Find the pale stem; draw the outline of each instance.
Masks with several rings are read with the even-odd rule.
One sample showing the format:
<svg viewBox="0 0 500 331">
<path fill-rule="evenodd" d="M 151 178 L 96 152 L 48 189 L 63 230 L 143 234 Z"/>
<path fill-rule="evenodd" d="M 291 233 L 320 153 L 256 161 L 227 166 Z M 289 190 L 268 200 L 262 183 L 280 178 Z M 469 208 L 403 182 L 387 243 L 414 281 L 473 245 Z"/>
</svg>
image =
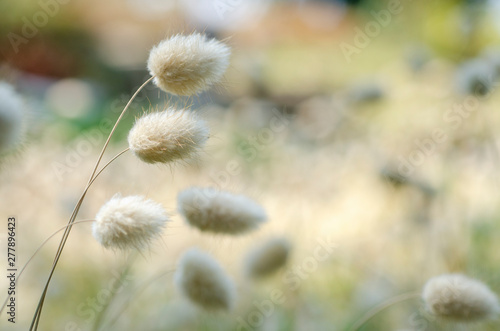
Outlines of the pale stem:
<svg viewBox="0 0 500 331">
<path fill-rule="evenodd" d="M 108 145 L 119 123 L 132 102 L 138 94 L 155 76 L 152 76 L 138 88 L 126 105 L 114 125 L 103 147 L 96 163 L 89 179 L 88 183 L 75 207 L 68 223 L 68 227 L 65 231 L 61 240 L 50 272 L 43 291 L 30 327 L 30 331 L 37 330 L 39 321 L 45 298 L 49 285 L 69 235 L 74 221 L 78 213 L 87 192 L 93 180 L 101 160 Z"/>
</svg>

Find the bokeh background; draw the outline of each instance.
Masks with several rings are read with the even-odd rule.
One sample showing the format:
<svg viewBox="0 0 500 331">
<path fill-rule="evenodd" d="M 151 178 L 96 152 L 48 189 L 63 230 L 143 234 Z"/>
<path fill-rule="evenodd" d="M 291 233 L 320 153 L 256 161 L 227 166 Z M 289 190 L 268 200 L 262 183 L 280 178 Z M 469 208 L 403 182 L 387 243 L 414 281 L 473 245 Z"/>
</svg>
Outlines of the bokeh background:
<svg viewBox="0 0 500 331">
<path fill-rule="evenodd" d="M 222 84 L 194 98 L 175 98 L 149 85 L 133 103 L 105 155 L 105 161 L 127 147 L 126 136 L 136 116 L 149 109 L 173 105 L 196 109 L 210 125 L 212 135 L 202 156 L 193 162 L 170 167 L 145 165 L 128 152 L 118 159 L 94 182 L 77 219 L 93 219 L 100 206 L 116 193 L 144 195 L 162 203 L 171 213 L 173 220 L 162 239 L 140 254 L 105 251 L 93 238 L 89 222 L 74 227 L 48 292 L 40 326 L 44 330 L 350 330 L 369 311 L 395 301 L 403 294 L 420 290 L 429 277 L 457 271 L 480 279 L 500 294 L 499 155 L 500 99 L 496 79 L 500 71 L 500 1 L 421 0 L 382 1 L 158 0 L 7 0 L 0 2 L 0 78 L 13 84 L 26 100 L 25 137 L 17 149 L 2 157 L 0 172 L 1 215 L 0 242 L 4 248 L 8 215 L 17 217 L 18 264 L 22 266 L 45 239 L 66 224 L 112 125 L 136 88 L 149 77 L 145 65 L 150 47 L 169 35 L 199 31 L 228 42 L 233 50 L 231 64 Z M 180 190 L 193 186 L 214 186 L 250 196 L 266 207 L 270 221 L 257 232 L 239 237 L 204 235 L 186 225 L 176 213 L 176 195 Z M 237 284 L 239 296 L 236 309 L 230 313 L 205 313 L 189 305 L 174 288 L 171 276 L 182 253 L 194 245 L 215 255 Z M 498 320 L 469 326 L 440 322 L 427 313 L 419 298 L 411 298 L 386 307 L 365 323 L 360 330 L 499 330 Z M 18 283 L 17 324 L 7 323 L 7 315 L 0 316 L 1 330 L 28 330 L 62 232 L 43 246 Z M 288 265 L 271 277 L 256 283 L 245 278 L 242 267 L 246 252 L 264 239 L 279 236 L 288 238 L 293 248 Z M 283 300 L 269 311 L 259 309 L 275 290 L 284 292 Z M 313 258 L 318 247 L 329 248 L 326 259 Z M 1 300 L 6 296 L 7 280 L 0 276 Z M 279 119 L 279 128 L 270 125 Z"/>
</svg>

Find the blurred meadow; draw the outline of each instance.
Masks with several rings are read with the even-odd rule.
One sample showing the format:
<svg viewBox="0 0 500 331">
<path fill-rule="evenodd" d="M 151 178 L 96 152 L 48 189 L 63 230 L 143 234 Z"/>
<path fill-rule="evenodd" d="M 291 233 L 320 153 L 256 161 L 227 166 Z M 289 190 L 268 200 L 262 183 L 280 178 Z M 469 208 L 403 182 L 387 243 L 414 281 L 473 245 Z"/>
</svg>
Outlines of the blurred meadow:
<svg viewBox="0 0 500 331">
<path fill-rule="evenodd" d="M 199 31 L 226 42 L 232 47 L 231 64 L 220 84 L 194 97 L 172 97 L 151 84 L 142 90 L 121 122 L 102 161 L 106 162 L 127 147 L 127 135 L 136 118 L 151 108 L 161 109 L 168 105 L 193 109 L 209 124 L 211 135 L 199 159 L 171 165 L 145 165 L 129 151 L 115 160 L 92 185 L 76 220 L 93 220 L 100 207 L 116 193 L 146 196 L 164 205 L 173 220 L 149 249 L 137 253 L 106 250 L 92 236 L 91 223 L 75 224 L 48 290 L 39 330 L 277 330 L 352 330 L 355 325 L 364 331 L 500 330 L 500 321 L 494 319 L 480 323 L 460 324 L 442 321 L 428 312 L 420 297 L 407 294 L 421 291 L 428 278 L 446 273 L 462 273 L 480 280 L 500 295 L 500 143 L 500 94 L 496 89 L 500 75 L 500 1 L 421 0 L 298 1 L 240 0 L 107 0 L 8 0 L 0 2 L 0 78 L 12 84 L 25 100 L 24 137 L 20 145 L 2 156 L 0 167 L 0 262 L 0 301 L 7 297 L 6 260 L 7 217 L 16 217 L 18 265 L 20 269 L 44 240 L 66 225 L 111 128 L 132 94 L 149 76 L 146 65 L 150 48 L 169 35 Z M 265 208 L 269 219 L 259 230 L 240 236 L 205 234 L 187 225 L 177 211 L 177 192 L 192 186 L 212 186 L 251 197 Z M 172 281 L 179 257 L 190 247 L 199 247 L 217 259 L 237 285 L 236 307 L 230 312 L 205 312 L 181 297 Z M 17 284 L 17 323 L 9 323 L 5 311 L 0 317 L 0 330 L 28 330 L 62 235 L 59 231 L 33 258 Z M 288 264 L 269 277 L 254 282 L 244 274 L 245 256 L 255 245 L 272 237 L 286 237 L 292 246 Z"/>
</svg>

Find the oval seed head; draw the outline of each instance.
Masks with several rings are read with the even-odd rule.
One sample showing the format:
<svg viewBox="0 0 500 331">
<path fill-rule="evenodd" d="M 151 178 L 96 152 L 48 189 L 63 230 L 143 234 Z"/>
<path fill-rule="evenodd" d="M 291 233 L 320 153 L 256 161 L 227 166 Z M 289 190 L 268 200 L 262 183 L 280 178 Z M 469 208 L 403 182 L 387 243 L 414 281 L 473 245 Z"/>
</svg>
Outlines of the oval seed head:
<svg viewBox="0 0 500 331">
<path fill-rule="evenodd" d="M 21 97 L 17 94 L 12 86 L 5 82 L 0 82 L 0 100 L 3 100 L 0 104 L 0 154 L 6 152 L 15 146 L 21 140 L 23 123 L 23 110 L 24 106 Z"/>
<path fill-rule="evenodd" d="M 256 247 L 247 255 L 246 262 L 246 269 L 247 273 L 250 277 L 257 278 L 268 276 L 275 272 L 286 264 L 288 260 L 291 248 L 290 242 L 284 238 L 273 238 Z"/>
<path fill-rule="evenodd" d="M 227 310 L 231 309 L 234 303 L 235 295 L 235 289 L 232 281 L 214 258 L 207 254 L 197 249 L 190 249 L 181 258 L 178 268 L 174 277 L 175 282 L 180 291 L 193 303 L 207 310 Z"/>
<path fill-rule="evenodd" d="M 133 153 L 143 161 L 147 163 L 166 163 L 177 160 L 191 158 L 199 152 L 207 140 L 209 135 L 209 130 L 205 123 L 194 112 L 186 110 L 176 110 L 173 108 L 168 108 L 161 112 L 155 112 L 147 114 L 137 119 L 128 136 L 129 147 Z"/>
<path fill-rule="evenodd" d="M 180 213 L 188 223 L 202 231 L 217 233 L 236 234 L 245 233 L 258 228 L 260 224 L 266 221 L 266 215 L 264 209 L 254 201 L 242 195 L 235 195 L 231 193 L 217 190 L 212 188 L 203 188 L 193 187 L 180 192 L 178 196 L 178 209 Z"/>
<path fill-rule="evenodd" d="M 206 89 L 211 85 L 219 81 L 222 77 L 229 64 L 230 48 L 223 43 L 214 39 L 209 39 L 205 36 L 197 33 L 189 35 L 176 35 L 162 41 L 151 49 L 147 65 L 150 73 L 154 77 L 154 82 L 159 88 L 169 93 L 179 95 L 190 96 Z"/>
<path fill-rule="evenodd" d="M 118 194 L 101 207 L 96 216 L 96 220 L 93 224 L 93 235 L 98 242 L 106 248 L 126 249 L 131 248 L 141 249 L 149 245 L 152 239 L 159 237 L 162 230 L 166 225 L 169 220 L 167 213 L 160 204 L 140 196 L 132 196 L 122 197 Z"/>
<path fill-rule="evenodd" d="M 499 311 L 498 301 L 496 295 L 484 284 L 478 280 L 472 279 L 460 274 L 446 274 L 432 278 L 425 284 L 422 295 L 428 310 L 439 317 L 464 322 L 469 322 L 478 321 L 494 317 Z"/>
</svg>

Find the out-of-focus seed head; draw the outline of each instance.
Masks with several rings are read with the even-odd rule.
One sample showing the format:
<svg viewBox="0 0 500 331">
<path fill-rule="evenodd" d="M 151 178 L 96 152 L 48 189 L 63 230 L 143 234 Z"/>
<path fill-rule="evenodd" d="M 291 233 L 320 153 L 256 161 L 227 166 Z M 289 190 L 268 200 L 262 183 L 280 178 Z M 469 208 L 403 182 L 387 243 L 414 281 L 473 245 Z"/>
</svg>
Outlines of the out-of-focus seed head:
<svg viewBox="0 0 500 331">
<path fill-rule="evenodd" d="M 472 279 L 460 274 L 445 274 L 430 279 L 424 286 L 422 297 L 429 311 L 439 317 L 462 322 L 470 322 L 479 321 L 491 318 L 497 315 L 500 310 L 497 297 L 487 286 L 478 280 Z"/>
<path fill-rule="evenodd" d="M 188 223 L 202 231 L 217 233 L 231 234 L 235 235 L 245 233 L 258 228 L 262 223 L 266 221 L 266 214 L 263 208 L 258 204 L 252 200 L 242 195 L 237 195 L 227 192 L 217 190 L 213 188 L 204 188 L 192 187 L 179 193 L 178 198 L 178 209 L 180 213 Z"/>
<path fill-rule="evenodd" d="M 247 256 L 245 266 L 247 275 L 254 278 L 262 278 L 271 275 L 286 264 L 288 260 L 291 248 L 290 242 L 284 238 L 273 238 L 252 249 Z"/>
<path fill-rule="evenodd" d="M 235 298 L 235 288 L 233 283 L 219 264 L 213 257 L 197 249 L 190 249 L 181 258 L 174 278 L 177 286 L 182 293 L 186 297 L 195 304 L 207 310 L 230 310 L 233 306 Z"/>
</svg>

